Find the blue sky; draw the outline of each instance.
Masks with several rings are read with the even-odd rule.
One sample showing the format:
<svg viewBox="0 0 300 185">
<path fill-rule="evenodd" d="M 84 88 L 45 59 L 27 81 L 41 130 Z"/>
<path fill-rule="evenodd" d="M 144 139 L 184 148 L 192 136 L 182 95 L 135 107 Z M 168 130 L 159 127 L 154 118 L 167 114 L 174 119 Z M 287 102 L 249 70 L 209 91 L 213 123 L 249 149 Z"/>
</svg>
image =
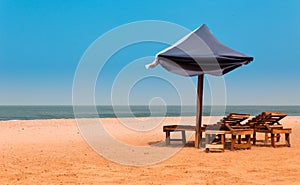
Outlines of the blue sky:
<svg viewBox="0 0 300 185">
<path fill-rule="evenodd" d="M 297 56 L 300 50 L 300 1 L 296 0 L 256 0 L 242 1 L 238 0 L 222 1 L 204 1 L 200 0 L 190 1 L 89 1 L 66 1 L 46 0 L 42 1 L 2 0 L 0 4 L 0 105 L 17 104 L 72 104 L 72 86 L 74 74 L 81 57 L 90 44 L 100 36 L 111 29 L 129 22 L 147 20 L 159 20 L 172 22 L 193 30 L 205 23 L 219 40 L 229 47 L 254 57 L 254 62 L 224 76 L 226 82 L 227 96 L 227 104 L 234 105 L 300 105 L 300 81 L 300 62 Z M 111 58 L 102 75 L 110 82 L 122 67 L 134 60 L 146 56 L 153 56 L 158 52 L 166 47 L 166 45 L 157 43 L 143 43 L 126 48 L 119 52 Z M 148 87 L 142 83 L 136 86 L 131 96 L 132 102 L 136 104 L 144 104 L 143 96 L 152 97 L 160 95 L 168 98 L 167 104 L 176 104 L 176 93 L 172 87 L 157 79 L 151 81 L 158 86 Z M 106 83 L 95 87 L 97 103 L 110 104 L 109 92 L 112 84 Z M 209 105 L 209 86 L 205 84 L 205 103 Z M 196 84 L 196 78 L 192 79 Z M 194 97 L 190 97 L 192 102 Z"/>
</svg>

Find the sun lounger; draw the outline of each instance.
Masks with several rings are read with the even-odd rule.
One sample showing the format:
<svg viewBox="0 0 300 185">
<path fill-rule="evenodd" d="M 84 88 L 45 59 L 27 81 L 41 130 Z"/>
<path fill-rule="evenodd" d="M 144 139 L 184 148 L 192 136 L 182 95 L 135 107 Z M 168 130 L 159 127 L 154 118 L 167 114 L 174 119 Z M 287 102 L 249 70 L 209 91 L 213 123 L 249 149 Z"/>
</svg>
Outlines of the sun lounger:
<svg viewBox="0 0 300 185">
<path fill-rule="evenodd" d="M 209 133 L 218 130 L 225 131 L 224 134 L 231 134 L 232 136 L 233 143 L 232 145 L 232 149 L 241 148 L 251 148 L 247 145 L 247 146 L 243 143 L 242 142 L 241 136 L 243 135 L 247 135 L 247 140 L 249 133 L 253 135 L 253 130 L 249 129 L 249 127 L 247 126 L 243 126 L 242 127 L 241 122 L 247 119 L 250 115 L 248 114 L 242 114 L 232 113 L 220 120 L 220 122 L 216 124 L 212 125 L 205 125 L 205 126 L 201 128 L 201 136 L 203 131 L 204 132 L 209 129 Z M 195 126 L 189 125 L 167 125 L 163 127 L 163 131 L 166 132 L 166 144 L 169 145 L 171 141 L 182 141 L 183 144 L 186 144 L 186 139 L 185 132 L 188 131 L 195 131 Z M 169 134 L 172 132 L 181 132 L 181 139 L 171 139 L 171 135 Z M 236 136 L 238 136 L 239 140 L 236 140 Z M 228 128 L 226 124 L 231 126 Z M 219 137 L 218 133 L 216 136 Z M 209 144 L 211 143 L 207 143 L 205 144 Z M 244 130 L 239 130 L 242 129 Z"/>
<path fill-rule="evenodd" d="M 251 149 L 251 136 L 254 132 L 255 131 L 248 126 L 242 125 L 241 122 L 249 118 L 251 116 L 248 114 L 243 114 L 231 113 L 230 115 L 224 118 L 223 118 L 222 122 L 225 126 L 226 127 L 225 130 L 228 130 L 231 135 L 231 150 L 238 149 Z"/>
<path fill-rule="evenodd" d="M 270 138 L 271 140 L 271 146 L 274 147 L 282 146 L 286 146 L 290 147 L 291 146 L 290 141 L 290 135 L 293 129 L 289 128 L 283 128 L 282 124 L 279 123 L 280 120 L 287 116 L 287 114 L 286 113 L 272 112 L 264 112 L 256 116 L 247 122 L 248 123 L 245 124 L 254 129 L 253 139 L 253 143 L 255 146 L 257 141 L 256 137 L 256 133 L 265 133 L 264 145 L 265 143 L 266 145 Z M 275 143 L 280 141 L 280 139 L 281 135 L 279 134 L 284 134 L 285 136 L 285 144 L 277 144 Z"/>
</svg>

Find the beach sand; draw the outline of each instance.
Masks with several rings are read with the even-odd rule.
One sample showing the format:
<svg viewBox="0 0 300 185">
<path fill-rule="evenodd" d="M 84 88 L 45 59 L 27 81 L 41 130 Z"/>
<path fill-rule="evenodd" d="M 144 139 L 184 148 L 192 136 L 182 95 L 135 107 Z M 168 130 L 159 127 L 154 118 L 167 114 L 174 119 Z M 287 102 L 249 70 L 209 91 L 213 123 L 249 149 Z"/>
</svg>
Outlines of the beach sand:
<svg viewBox="0 0 300 185">
<path fill-rule="evenodd" d="M 292 146 L 279 148 L 253 146 L 250 150 L 243 150 L 233 151 L 227 150 L 223 153 L 208 153 L 190 146 L 185 146 L 177 153 L 168 159 L 153 165 L 139 167 L 122 165 L 106 159 L 93 150 L 84 140 L 74 119 L 39 120 L 17 121 L 0 121 L 0 184 L 300 184 L 300 116 L 288 116 L 281 121 L 284 127 L 292 127 L 291 142 Z M 162 125 L 173 124 L 178 121 L 179 117 L 164 118 L 162 123 L 147 129 L 152 131 L 136 132 L 125 127 L 115 118 L 106 118 L 101 120 L 106 129 L 117 139 L 128 144 L 138 146 L 148 146 L 163 140 L 165 136 L 162 130 Z M 186 120 L 193 124 L 195 118 L 187 116 Z M 166 146 L 152 146 L 153 148 L 158 147 L 168 149 Z M 131 122 L 127 117 L 126 122 Z M 134 125 L 137 121 L 131 121 Z M 209 119 L 205 117 L 204 122 Z"/>
</svg>

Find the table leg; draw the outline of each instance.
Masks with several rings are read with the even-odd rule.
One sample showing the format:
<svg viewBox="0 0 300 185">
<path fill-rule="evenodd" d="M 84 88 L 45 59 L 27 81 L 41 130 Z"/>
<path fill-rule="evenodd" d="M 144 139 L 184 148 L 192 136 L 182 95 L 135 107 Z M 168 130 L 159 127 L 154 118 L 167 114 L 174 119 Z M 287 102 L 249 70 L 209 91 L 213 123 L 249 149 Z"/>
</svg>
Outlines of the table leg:
<svg viewBox="0 0 300 185">
<path fill-rule="evenodd" d="M 182 142 L 185 146 L 186 142 L 186 136 L 185 131 L 181 131 L 182 133 Z"/>
<path fill-rule="evenodd" d="M 170 132 L 168 131 L 166 131 L 166 145 L 169 145 L 170 143 Z"/>
</svg>

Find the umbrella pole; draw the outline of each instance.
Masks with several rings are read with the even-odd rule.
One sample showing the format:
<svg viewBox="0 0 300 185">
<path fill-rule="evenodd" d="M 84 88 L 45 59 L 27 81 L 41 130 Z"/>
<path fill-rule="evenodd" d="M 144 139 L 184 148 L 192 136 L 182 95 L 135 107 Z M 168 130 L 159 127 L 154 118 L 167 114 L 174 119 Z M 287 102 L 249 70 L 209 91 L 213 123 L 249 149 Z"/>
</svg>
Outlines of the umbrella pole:
<svg viewBox="0 0 300 185">
<path fill-rule="evenodd" d="M 200 148 L 200 144 L 202 137 L 201 126 L 202 128 L 202 115 L 203 97 L 203 88 L 204 74 L 198 76 L 197 93 L 197 101 L 196 118 L 196 127 L 195 142 L 195 146 L 196 148 Z"/>
</svg>

